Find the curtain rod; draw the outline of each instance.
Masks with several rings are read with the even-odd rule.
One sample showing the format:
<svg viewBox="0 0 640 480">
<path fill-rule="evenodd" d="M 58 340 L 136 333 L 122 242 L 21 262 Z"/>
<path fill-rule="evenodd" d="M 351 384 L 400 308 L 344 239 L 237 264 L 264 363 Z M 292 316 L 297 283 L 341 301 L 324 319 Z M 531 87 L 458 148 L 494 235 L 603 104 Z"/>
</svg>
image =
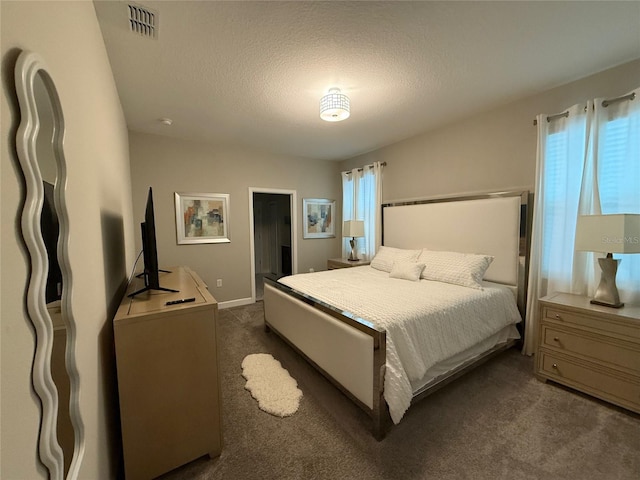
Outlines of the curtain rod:
<svg viewBox="0 0 640 480">
<path fill-rule="evenodd" d="M 559 118 L 566 118 L 569 116 L 569 112 L 567 111 L 562 113 L 554 115 L 553 115 L 546 117 L 547 122 L 550 122 Z M 534 126 L 537 125 L 537 119 L 534 119 L 533 124 Z"/>
<path fill-rule="evenodd" d="M 364 168 L 372 168 L 373 166 L 373 164 L 369 164 L 357 169 L 359 171 L 363 171 Z M 353 173 L 350 171 L 343 171 L 342 174 L 348 174 Z M 382 162 L 381 165 L 383 167 L 387 165 L 387 163 L 386 162 Z"/>
<path fill-rule="evenodd" d="M 635 91 L 634 93 L 609 100 L 605 100 L 602 102 L 602 106 L 606 108 L 607 107 L 612 104 L 617 103 L 621 101 L 627 100 L 631 100 L 630 101 L 635 99 Z"/>
<path fill-rule="evenodd" d="M 610 105 L 626 100 L 634 100 L 636 95 L 634 91 L 634 93 L 608 100 L 604 100 L 601 105 L 606 108 Z M 550 122 L 559 118 L 568 117 L 569 113 L 568 111 L 559 114 L 553 115 L 547 117 L 547 122 Z M 534 126 L 537 125 L 537 119 L 534 119 L 533 124 Z M 586 112 L 586 106 L 585 109 Z"/>
</svg>

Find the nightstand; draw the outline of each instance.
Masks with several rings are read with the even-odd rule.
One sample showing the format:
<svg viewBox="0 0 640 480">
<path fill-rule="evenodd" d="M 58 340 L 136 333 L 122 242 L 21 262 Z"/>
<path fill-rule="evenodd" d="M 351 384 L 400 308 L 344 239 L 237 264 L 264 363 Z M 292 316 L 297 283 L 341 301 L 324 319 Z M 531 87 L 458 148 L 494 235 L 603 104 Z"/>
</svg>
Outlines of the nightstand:
<svg viewBox="0 0 640 480">
<path fill-rule="evenodd" d="M 589 298 L 565 293 L 556 293 L 540 299 L 540 316 L 535 367 L 536 377 L 543 381 L 551 380 L 636 412 L 640 414 L 640 306 L 630 305 L 617 309 L 589 304 Z"/>
<path fill-rule="evenodd" d="M 346 258 L 335 258 L 327 260 L 327 267 L 329 270 L 343 268 L 347 268 L 352 267 L 369 265 L 371 260 L 365 260 L 361 259 L 356 261 L 350 261 Z"/>
</svg>

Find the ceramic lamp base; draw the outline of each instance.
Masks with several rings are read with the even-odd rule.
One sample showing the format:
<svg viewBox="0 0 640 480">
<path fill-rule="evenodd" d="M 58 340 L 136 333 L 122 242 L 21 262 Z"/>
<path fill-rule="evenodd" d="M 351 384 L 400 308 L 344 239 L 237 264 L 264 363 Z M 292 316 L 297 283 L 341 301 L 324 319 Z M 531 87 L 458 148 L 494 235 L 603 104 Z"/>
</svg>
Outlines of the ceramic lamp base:
<svg viewBox="0 0 640 480">
<path fill-rule="evenodd" d="M 350 256 L 348 257 L 348 261 L 359 261 L 359 258 L 357 258 L 355 237 L 354 237 L 348 242 L 350 242 L 351 250 Z"/>
<path fill-rule="evenodd" d="M 620 260 L 613 259 L 612 254 L 608 253 L 606 258 L 600 258 L 598 261 L 602 271 L 601 275 L 601 279 L 594 296 L 590 303 L 615 308 L 619 308 L 625 304 L 620 301 L 619 295 L 616 284 L 615 278 Z"/>
</svg>

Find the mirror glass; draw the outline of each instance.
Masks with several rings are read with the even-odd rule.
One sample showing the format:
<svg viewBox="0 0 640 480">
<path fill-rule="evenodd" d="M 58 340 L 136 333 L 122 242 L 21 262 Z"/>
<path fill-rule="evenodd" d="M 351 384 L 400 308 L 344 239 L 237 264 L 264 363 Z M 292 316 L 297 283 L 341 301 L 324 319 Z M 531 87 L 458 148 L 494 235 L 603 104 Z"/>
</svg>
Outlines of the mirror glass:
<svg viewBox="0 0 640 480">
<path fill-rule="evenodd" d="M 36 157 L 42 180 L 44 195 L 42 206 L 40 225 L 42 237 L 46 249 L 47 263 L 45 290 L 44 294 L 48 314 L 53 327 L 53 342 L 51 358 L 51 374 L 58 393 L 57 425 L 56 432 L 58 442 L 63 450 L 64 462 L 64 476 L 68 473 L 73 453 L 74 437 L 69 408 L 70 394 L 70 382 L 66 366 L 66 339 L 67 335 L 66 320 L 63 315 L 61 306 L 62 290 L 62 274 L 58 258 L 59 220 L 55 203 L 55 191 L 58 175 L 58 170 L 55 152 L 55 120 L 53 107 L 46 86 L 43 72 L 39 71 L 34 78 L 34 93 L 37 117 L 39 124 L 35 145 Z"/>
</svg>

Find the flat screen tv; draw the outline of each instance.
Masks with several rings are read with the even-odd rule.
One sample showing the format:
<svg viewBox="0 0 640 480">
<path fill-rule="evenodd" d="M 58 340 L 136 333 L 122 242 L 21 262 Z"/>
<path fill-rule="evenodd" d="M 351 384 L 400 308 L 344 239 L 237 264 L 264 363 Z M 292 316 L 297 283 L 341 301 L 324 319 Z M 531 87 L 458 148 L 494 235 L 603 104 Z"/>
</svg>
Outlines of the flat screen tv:
<svg viewBox="0 0 640 480">
<path fill-rule="evenodd" d="M 131 297 L 150 290 L 154 290 L 172 292 L 178 292 L 176 290 L 160 287 L 160 271 L 158 261 L 153 200 L 152 188 L 150 186 L 148 194 L 145 212 L 145 221 L 141 223 L 142 243 L 144 267 L 143 273 L 139 276 L 143 277 L 145 286 L 141 289 L 129 295 Z"/>
</svg>

